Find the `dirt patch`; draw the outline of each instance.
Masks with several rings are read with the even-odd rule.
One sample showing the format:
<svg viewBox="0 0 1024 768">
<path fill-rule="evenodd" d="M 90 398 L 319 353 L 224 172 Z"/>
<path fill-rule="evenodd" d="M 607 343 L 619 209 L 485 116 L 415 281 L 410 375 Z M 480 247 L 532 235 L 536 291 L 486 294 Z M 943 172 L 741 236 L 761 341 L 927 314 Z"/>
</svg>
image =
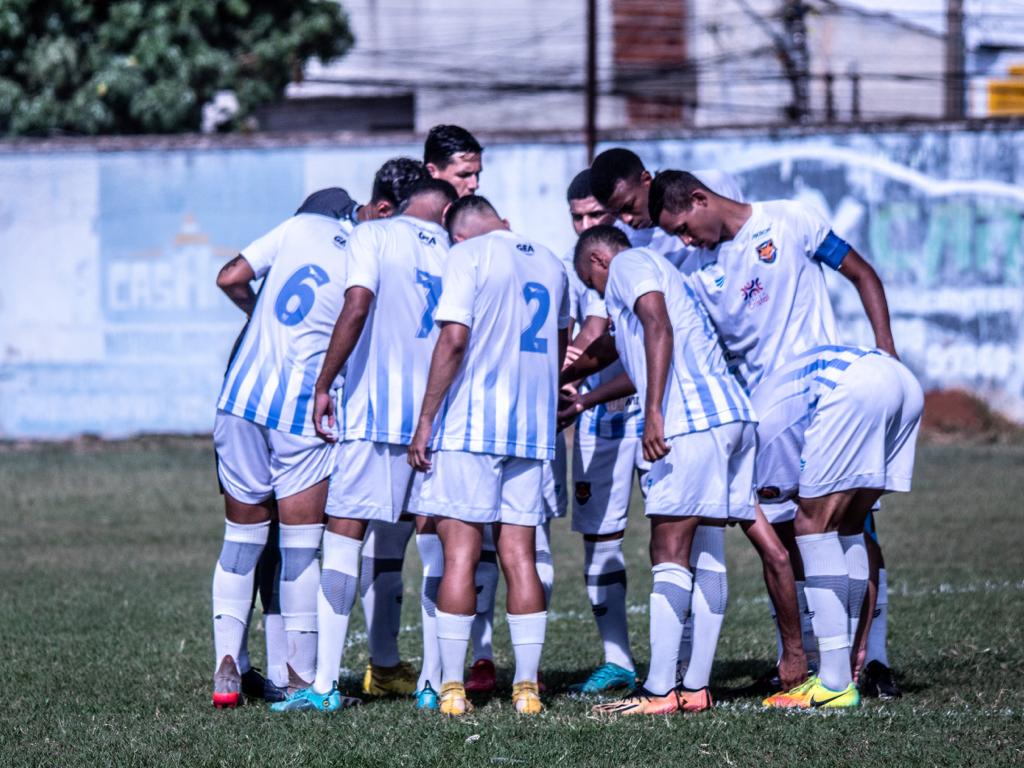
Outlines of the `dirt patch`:
<svg viewBox="0 0 1024 768">
<path fill-rule="evenodd" d="M 926 393 L 921 429 L 922 436 L 937 442 L 998 442 L 1019 441 L 1024 438 L 1024 428 L 995 413 L 984 401 L 966 391 L 955 390 L 933 390 Z"/>
</svg>

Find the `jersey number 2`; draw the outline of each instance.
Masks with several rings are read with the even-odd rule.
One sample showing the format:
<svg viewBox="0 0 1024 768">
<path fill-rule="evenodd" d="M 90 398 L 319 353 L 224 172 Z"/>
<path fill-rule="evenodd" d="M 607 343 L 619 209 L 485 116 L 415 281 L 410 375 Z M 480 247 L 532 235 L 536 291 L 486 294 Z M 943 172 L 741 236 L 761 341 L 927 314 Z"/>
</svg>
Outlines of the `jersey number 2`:
<svg viewBox="0 0 1024 768">
<path fill-rule="evenodd" d="M 315 302 L 316 296 L 314 289 L 329 282 L 329 277 L 323 269 L 316 265 L 309 264 L 301 267 L 294 272 L 285 283 L 280 292 L 275 303 L 275 315 L 278 321 L 287 326 L 294 326 L 301 322 L 311 310 Z"/>
<path fill-rule="evenodd" d="M 523 290 L 524 299 L 528 305 L 535 301 L 537 302 L 537 308 L 530 324 L 521 336 L 521 352 L 547 353 L 547 340 L 536 335 L 541 331 L 550 311 L 550 296 L 548 291 L 541 283 L 529 282 L 524 285 Z"/>
</svg>

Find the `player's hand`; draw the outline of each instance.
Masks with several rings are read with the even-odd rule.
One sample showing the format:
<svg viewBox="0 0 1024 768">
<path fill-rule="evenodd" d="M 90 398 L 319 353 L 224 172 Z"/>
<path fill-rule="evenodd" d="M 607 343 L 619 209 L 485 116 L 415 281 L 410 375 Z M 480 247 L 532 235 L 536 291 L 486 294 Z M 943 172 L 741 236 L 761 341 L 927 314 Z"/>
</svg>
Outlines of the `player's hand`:
<svg viewBox="0 0 1024 768">
<path fill-rule="evenodd" d="M 654 462 L 668 455 L 671 449 L 664 439 L 664 430 L 663 417 L 660 410 L 646 413 L 642 444 L 644 459 L 650 462 Z"/>
<path fill-rule="evenodd" d="M 407 457 L 408 462 L 413 469 L 417 471 L 425 472 L 431 470 L 431 463 L 429 459 L 429 450 L 428 446 L 430 435 L 429 429 L 424 429 L 418 426 L 409 446 Z"/>
<path fill-rule="evenodd" d="M 582 402 L 582 398 L 575 389 L 568 387 L 563 387 L 559 394 L 559 399 L 557 419 L 557 429 L 560 431 L 566 428 L 575 421 L 577 417 L 585 408 Z"/>
<path fill-rule="evenodd" d="M 569 345 L 566 350 L 565 359 L 562 366 L 562 370 L 566 369 L 571 365 L 582 355 L 583 351 L 582 349 Z"/>
<path fill-rule="evenodd" d="M 334 398 L 326 391 L 316 390 L 314 394 L 313 421 L 316 434 L 323 440 L 327 442 L 337 442 L 337 434 L 335 428 L 335 405 Z M 323 425 L 326 417 L 326 427 Z"/>
</svg>

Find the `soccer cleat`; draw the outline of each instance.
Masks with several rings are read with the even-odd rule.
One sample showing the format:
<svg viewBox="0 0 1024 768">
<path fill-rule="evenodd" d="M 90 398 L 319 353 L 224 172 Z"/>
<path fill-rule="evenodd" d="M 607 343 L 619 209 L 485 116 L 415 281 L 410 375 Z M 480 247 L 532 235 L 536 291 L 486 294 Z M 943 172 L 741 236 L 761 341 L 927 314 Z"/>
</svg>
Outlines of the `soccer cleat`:
<svg viewBox="0 0 1024 768">
<path fill-rule="evenodd" d="M 287 696 L 287 691 L 277 686 L 271 681 L 263 676 L 258 669 L 253 667 L 241 675 L 241 690 L 246 698 L 261 699 L 271 703 L 283 701 Z"/>
<path fill-rule="evenodd" d="M 357 698 L 342 696 L 334 684 L 330 692 L 324 693 L 317 692 L 311 687 L 299 690 L 291 694 L 283 701 L 272 704 L 270 708 L 273 712 L 317 711 L 325 713 L 331 713 L 350 707 L 359 705 L 363 703 Z"/>
<path fill-rule="evenodd" d="M 242 703 L 241 678 L 234 660 L 231 656 L 227 655 L 222 660 L 214 676 L 214 688 L 212 698 L 213 705 L 219 709 L 236 707 Z"/>
<path fill-rule="evenodd" d="M 372 662 L 368 664 L 363 681 L 362 690 L 364 694 L 372 697 L 395 696 L 406 696 L 415 694 L 418 674 L 409 663 L 400 661 L 397 665 L 390 667 L 374 666 Z"/>
<path fill-rule="evenodd" d="M 867 664 L 860 674 L 859 687 L 862 695 L 870 697 L 876 697 L 883 700 L 890 700 L 902 697 L 902 692 L 895 680 L 892 670 L 878 660 L 873 660 Z"/>
<path fill-rule="evenodd" d="M 428 681 L 423 688 L 415 692 L 416 704 L 416 708 L 422 710 L 435 710 L 439 709 L 440 703 L 439 697 Z"/>
<path fill-rule="evenodd" d="M 620 688 L 632 689 L 636 687 L 637 680 L 635 671 L 626 669 L 614 663 L 605 663 L 594 670 L 586 681 L 569 686 L 571 691 L 586 694 L 595 694 Z"/>
<path fill-rule="evenodd" d="M 476 693 L 492 693 L 496 688 L 496 671 L 494 663 L 491 659 L 479 659 L 471 666 L 465 686 L 465 691 Z"/>
<path fill-rule="evenodd" d="M 540 698 L 539 687 L 538 683 L 533 681 L 522 681 L 513 685 L 512 701 L 517 712 L 521 714 L 538 714 L 542 712 L 544 708 Z"/>
<path fill-rule="evenodd" d="M 678 693 L 674 688 L 663 695 L 657 695 L 646 689 L 642 685 L 635 688 L 623 698 L 614 701 L 596 705 L 591 709 L 594 714 L 615 715 L 660 715 L 669 714 L 680 711 L 681 705 Z"/>
<path fill-rule="evenodd" d="M 805 682 L 789 691 L 779 692 L 763 700 L 764 706 L 776 708 L 799 708 L 803 709 L 824 708 L 848 708 L 860 706 L 860 694 L 856 686 L 851 682 L 843 691 L 834 691 L 825 687 L 817 677 L 811 677 Z"/>
<path fill-rule="evenodd" d="M 698 690 L 690 690 L 680 687 L 676 691 L 680 701 L 680 709 L 685 712 L 700 712 L 712 708 L 713 702 L 709 687 L 706 686 Z"/>
<path fill-rule="evenodd" d="M 466 690 L 464 686 L 461 682 L 450 682 L 442 685 L 439 705 L 439 709 L 442 714 L 453 716 L 461 716 L 472 710 L 473 708 L 466 695 Z"/>
</svg>

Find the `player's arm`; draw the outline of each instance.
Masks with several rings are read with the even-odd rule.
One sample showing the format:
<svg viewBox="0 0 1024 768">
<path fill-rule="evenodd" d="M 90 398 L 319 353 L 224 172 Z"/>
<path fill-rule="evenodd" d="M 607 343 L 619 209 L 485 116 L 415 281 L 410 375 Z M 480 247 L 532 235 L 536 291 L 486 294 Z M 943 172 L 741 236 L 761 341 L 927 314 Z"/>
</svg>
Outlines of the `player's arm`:
<svg viewBox="0 0 1024 768">
<path fill-rule="evenodd" d="M 598 372 L 617 360 L 618 356 L 613 338 L 609 333 L 605 332 L 586 347 L 572 363 L 561 371 L 560 381 L 563 385 L 572 383 Z"/>
<path fill-rule="evenodd" d="M 567 349 L 567 353 L 563 357 L 564 363 L 563 368 L 567 367 L 576 361 L 580 356 L 591 344 L 605 333 L 608 327 L 607 317 L 588 315 L 579 328 L 579 332 L 572 340 Z"/>
<path fill-rule="evenodd" d="M 243 255 L 239 254 L 223 265 L 218 274 L 216 280 L 217 285 L 237 307 L 250 317 L 256 302 L 256 295 L 252 288 L 251 283 L 255 278 L 255 273 L 252 267 Z"/>
<path fill-rule="evenodd" d="M 446 322 L 442 325 L 437 343 L 433 351 L 427 382 L 418 423 L 408 451 L 408 462 L 416 471 L 428 471 L 431 466 L 428 447 L 432 432 L 434 420 L 463 362 L 468 345 L 470 330 L 468 326 L 455 322 Z"/>
<path fill-rule="evenodd" d="M 344 304 L 341 314 L 335 324 L 321 371 L 314 388 L 313 422 L 317 435 L 327 441 L 334 441 L 338 438 L 332 433 L 335 422 L 335 408 L 334 399 L 330 393 L 331 386 L 351 354 L 364 328 L 375 294 L 365 287 L 353 286 L 346 291 Z M 324 428 L 322 421 L 327 416 L 328 428 Z"/>
<path fill-rule="evenodd" d="M 878 348 L 896 357 L 897 355 L 894 343 L 887 301 L 883 284 L 874 268 L 851 247 L 838 266 L 838 271 L 848 279 L 857 290 L 875 336 L 875 343 Z"/>
<path fill-rule="evenodd" d="M 613 379 L 600 385 L 585 393 L 581 394 L 574 392 L 564 399 L 558 415 L 559 429 L 564 429 L 582 412 L 601 404 L 626 397 L 636 393 L 636 387 L 624 371 Z"/>
<path fill-rule="evenodd" d="M 634 310 L 643 327 L 647 375 L 647 389 L 645 395 L 645 422 L 642 442 L 644 459 L 653 462 L 665 456 L 671 451 L 664 438 L 664 419 L 662 409 L 673 348 L 673 332 L 663 292 L 651 291 L 640 296 L 635 303 Z"/>
</svg>

